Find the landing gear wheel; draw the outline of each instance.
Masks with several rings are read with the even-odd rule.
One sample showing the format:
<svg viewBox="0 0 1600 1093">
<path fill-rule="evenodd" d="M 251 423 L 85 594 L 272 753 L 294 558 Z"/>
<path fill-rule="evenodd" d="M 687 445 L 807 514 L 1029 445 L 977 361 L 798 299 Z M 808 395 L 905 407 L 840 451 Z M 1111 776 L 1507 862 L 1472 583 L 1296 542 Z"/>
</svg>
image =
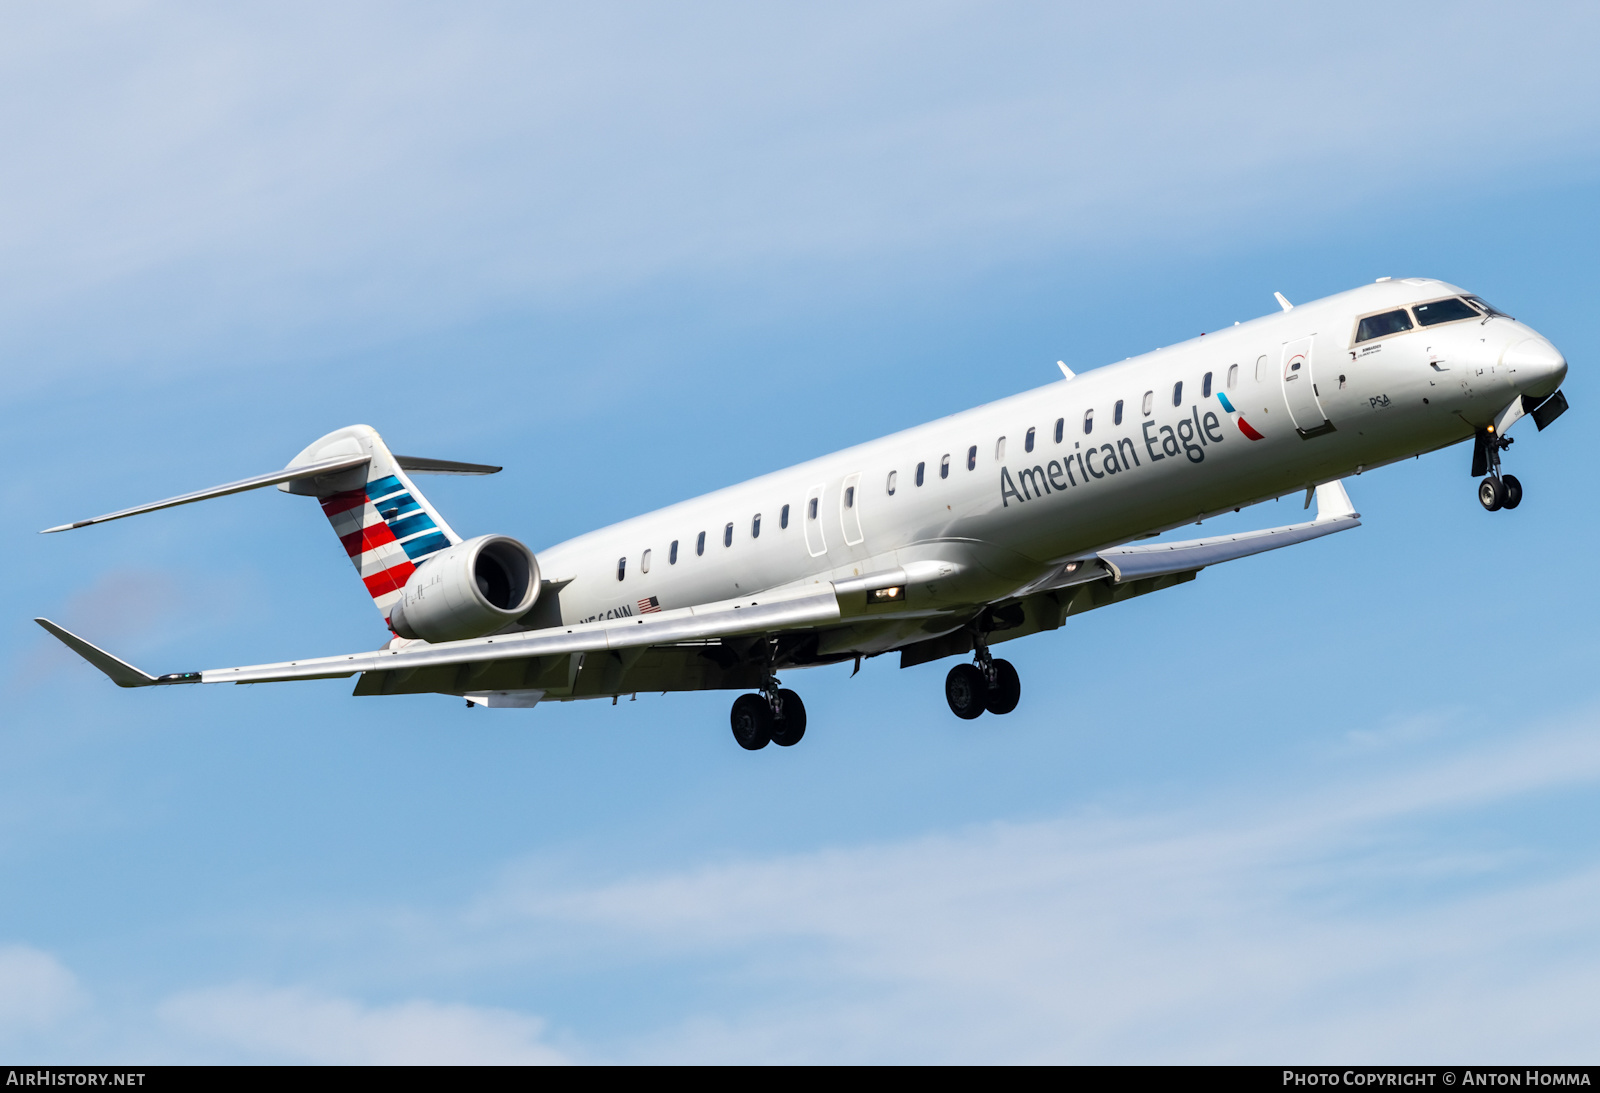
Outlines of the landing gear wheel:
<svg viewBox="0 0 1600 1093">
<path fill-rule="evenodd" d="M 757 694 L 742 694 L 734 701 L 730 717 L 733 734 L 739 745 L 746 750 L 760 750 L 770 742 L 773 722 L 770 705 L 764 696 Z"/>
<path fill-rule="evenodd" d="M 783 689 L 777 692 L 781 706 L 781 715 L 771 721 L 770 740 L 780 746 L 789 747 L 799 742 L 805 733 L 807 718 L 805 707 L 798 694 L 791 690 Z"/>
<path fill-rule="evenodd" d="M 1501 480 L 1504 492 L 1503 508 L 1508 510 L 1517 508 L 1522 499 L 1522 487 L 1519 480 L 1514 475 L 1504 475 Z"/>
<path fill-rule="evenodd" d="M 1018 704 L 1020 697 L 1020 679 L 1015 669 L 1009 662 L 1002 659 L 995 659 L 992 663 L 995 678 L 993 688 L 989 690 L 985 707 L 991 714 L 1002 715 L 1012 712 Z"/>
<path fill-rule="evenodd" d="M 1506 498 L 1506 490 L 1501 480 L 1491 477 L 1482 480 L 1478 488 L 1478 495 L 1480 502 L 1486 510 L 1491 511 L 1499 510 L 1504 506 Z"/>
<path fill-rule="evenodd" d="M 945 689 L 947 701 L 953 713 L 960 718 L 970 720 L 981 716 L 984 711 L 989 694 L 987 679 L 979 668 L 971 664 L 958 664 L 950 670 L 946 678 Z"/>
</svg>

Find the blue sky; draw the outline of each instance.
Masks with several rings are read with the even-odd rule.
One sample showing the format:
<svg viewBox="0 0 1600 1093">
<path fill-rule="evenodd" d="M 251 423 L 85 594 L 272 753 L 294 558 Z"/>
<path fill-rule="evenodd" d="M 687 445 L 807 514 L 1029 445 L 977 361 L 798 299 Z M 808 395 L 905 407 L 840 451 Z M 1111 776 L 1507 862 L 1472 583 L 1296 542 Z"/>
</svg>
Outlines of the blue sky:
<svg viewBox="0 0 1600 1093">
<path fill-rule="evenodd" d="M 1565 1061 L 1592 1055 L 1600 1009 L 1600 716 L 1588 448 L 1600 228 L 1600 82 L 1587 55 L 1600 18 L 1586 5 L 1096 6 L 857 5 L 538 8 L 504 5 L 215 8 L 121 3 L 0 14 L 0 372 L 9 611 L 0 623 L 0 1047 L 14 1057 L 67 1061 L 1324 1061 Z M 507 532 L 538 548 L 593 527 L 967 406 L 1188 337 L 1385 275 L 1417 273 L 1465 284 L 1550 336 L 1572 362 L 1569 415 L 1543 435 L 1521 425 L 1508 464 L 1528 490 L 1516 513 L 1482 513 L 1460 449 L 1352 479 L 1363 529 L 1248 561 L 1006 647 L 1024 682 L 1016 714 L 962 724 L 943 707 L 943 664 L 791 673 L 812 714 L 803 746 L 745 754 L 729 738 L 724 693 L 477 711 L 445 697 L 353 699 L 349 683 L 119 692 L 29 622 L 44 613 L 159 672 L 374 647 L 382 627 L 315 506 L 268 491 L 50 538 L 37 528 L 280 466 L 316 435 L 363 420 L 405 453 L 505 464 L 495 479 L 425 481 L 429 496 L 463 533 Z M 1234 517 L 1242 527 L 1290 522 L 1288 499 Z"/>
</svg>

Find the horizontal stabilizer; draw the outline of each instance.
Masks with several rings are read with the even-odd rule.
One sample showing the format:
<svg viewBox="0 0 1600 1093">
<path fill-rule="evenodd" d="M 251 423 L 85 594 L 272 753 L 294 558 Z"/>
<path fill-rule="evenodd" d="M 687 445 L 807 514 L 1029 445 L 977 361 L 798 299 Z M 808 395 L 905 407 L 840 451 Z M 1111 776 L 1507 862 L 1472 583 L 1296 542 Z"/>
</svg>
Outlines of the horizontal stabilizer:
<svg viewBox="0 0 1600 1093">
<path fill-rule="evenodd" d="M 488 475 L 498 473 L 504 468 L 497 466 L 397 455 L 392 456 L 396 463 L 402 470 L 414 474 L 469 475 Z"/>
<path fill-rule="evenodd" d="M 110 678 L 120 687 L 128 688 L 187 682 L 200 682 L 198 675 L 154 677 L 75 635 L 49 620 L 44 618 L 35 618 L 35 622 L 92 665 Z"/>
<path fill-rule="evenodd" d="M 186 494 L 88 519 L 44 529 L 43 534 L 69 530 L 212 498 L 347 470 L 368 463 L 369 456 L 362 454 L 334 458 L 301 465 Z"/>
</svg>

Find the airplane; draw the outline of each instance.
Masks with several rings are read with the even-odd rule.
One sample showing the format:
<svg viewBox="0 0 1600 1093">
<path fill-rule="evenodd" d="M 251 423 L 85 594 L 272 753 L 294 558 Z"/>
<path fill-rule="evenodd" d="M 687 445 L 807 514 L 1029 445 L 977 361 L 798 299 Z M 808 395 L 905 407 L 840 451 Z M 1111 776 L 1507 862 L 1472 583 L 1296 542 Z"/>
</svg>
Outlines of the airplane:
<svg viewBox="0 0 1600 1093">
<path fill-rule="evenodd" d="M 392 635 L 379 650 L 152 676 L 42 617 L 35 621 L 123 688 L 358 677 L 355 696 L 440 693 L 488 708 L 683 690 L 736 689 L 730 728 L 743 749 L 795 745 L 806 732 L 805 704 L 777 673 L 899 652 L 901 667 L 970 654 L 946 674 L 945 699 L 957 718 L 1010 713 L 1020 702 L 1020 677 L 993 645 L 1063 626 L 1071 616 L 1193 580 L 1203 568 L 1358 527 L 1344 478 L 1469 440 L 1480 503 L 1489 511 L 1516 509 L 1524 487 L 1501 467 L 1511 425 L 1530 415 L 1540 432 L 1565 412 L 1566 359 L 1544 336 L 1470 292 L 1436 279 L 1386 278 L 1297 307 L 1276 292 L 1279 312 L 1079 375 L 1061 362 L 1062 380 L 600 529 L 537 552 L 505 534 L 461 537 L 413 484 L 412 474 L 492 474 L 498 467 L 394 455 L 374 428 L 353 424 L 308 445 L 282 470 L 45 530 L 51 534 L 266 486 L 317 499 Z M 1169 530 L 1301 491 L 1312 519 L 1284 527 L 1180 541 L 1143 542 Z"/>
</svg>

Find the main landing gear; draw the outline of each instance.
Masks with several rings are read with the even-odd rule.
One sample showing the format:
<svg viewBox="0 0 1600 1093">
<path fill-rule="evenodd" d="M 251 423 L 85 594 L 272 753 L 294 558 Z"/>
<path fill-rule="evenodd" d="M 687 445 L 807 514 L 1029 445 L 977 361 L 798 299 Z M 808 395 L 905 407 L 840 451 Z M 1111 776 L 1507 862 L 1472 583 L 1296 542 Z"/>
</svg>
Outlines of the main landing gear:
<svg viewBox="0 0 1600 1093">
<path fill-rule="evenodd" d="M 751 751 L 762 749 L 770 742 L 785 747 L 792 746 L 800 741 L 806 730 L 806 712 L 802 700 L 793 690 L 778 689 L 776 677 L 759 693 L 740 695 L 733 704 L 730 718 L 733 735 L 740 746 Z"/>
<path fill-rule="evenodd" d="M 1513 475 L 1502 475 L 1500 469 L 1500 453 L 1512 446 L 1513 438 L 1498 435 L 1492 426 L 1478 432 L 1475 439 L 1472 473 L 1474 477 L 1486 475 L 1478 485 L 1478 495 L 1480 502 L 1486 510 L 1515 509 L 1521 502 L 1523 493 L 1520 481 Z"/>
<path fill-rule="evenodd" d="M 991 658 L 987 645 L 980 641 L 977 645 L 974 664 L 957 664 L 947 675 L 945 689 L 947 701 L 953 713 L 960 718 L 970 720 L 981 716 L 985 711 L 998 715 L 1007 714 L 1015 709 L 1020 699 L 1020 679 L 1015 669 L 1007 660 Z"/>
</svg>

